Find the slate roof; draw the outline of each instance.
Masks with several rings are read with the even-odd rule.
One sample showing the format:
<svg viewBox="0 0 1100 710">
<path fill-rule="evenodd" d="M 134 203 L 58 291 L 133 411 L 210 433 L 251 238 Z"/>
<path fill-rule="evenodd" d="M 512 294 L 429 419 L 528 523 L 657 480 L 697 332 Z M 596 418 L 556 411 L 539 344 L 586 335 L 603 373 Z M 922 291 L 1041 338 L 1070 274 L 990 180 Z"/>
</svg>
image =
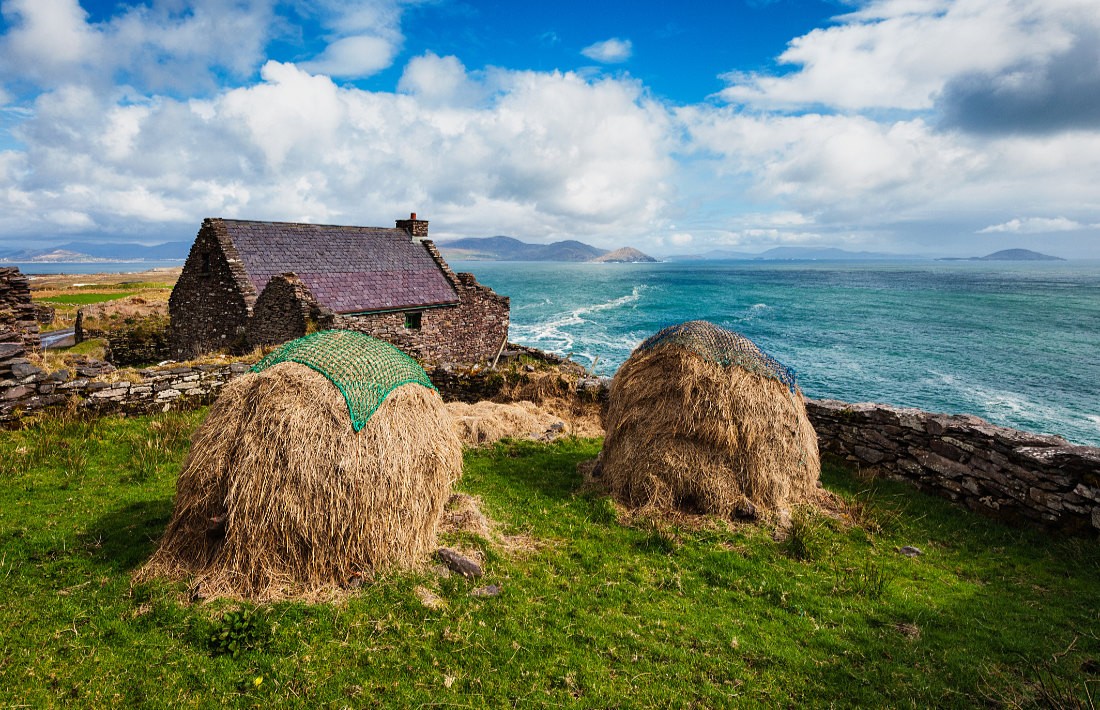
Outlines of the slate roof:
<svg viewBox="0 0 1100 710">
<path fill-rule="evenodd" d="M 457 303 L 460 299 L 443 271 L 424 245 L 413 240 L 405 229 L 323 225 L 218 219 L 214 220 L 216 228 L 229 238 L 238 252 L 246 274 L 259 295 L 271 277 L 288 272 L 294 272 L 310 290 L 319 303 L 338 313 L 347 313 L 432 306 Z"/>
</svg>

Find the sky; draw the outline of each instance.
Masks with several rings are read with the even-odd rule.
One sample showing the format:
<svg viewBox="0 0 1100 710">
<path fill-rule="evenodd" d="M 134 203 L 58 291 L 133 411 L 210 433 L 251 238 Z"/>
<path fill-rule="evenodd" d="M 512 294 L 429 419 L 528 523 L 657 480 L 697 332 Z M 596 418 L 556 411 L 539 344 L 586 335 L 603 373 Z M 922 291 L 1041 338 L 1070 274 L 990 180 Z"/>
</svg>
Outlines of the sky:
<svg viewBox="0 0 1100 710">
<path fill-rule="evenodd" d="M 1066 257 L 1100 258 L 1100 3 L 1095 0 L 558 0 L 552 3 L 491 0 L 0 0 L 0 249 L 58 245 L 72 241 L 156 243 L 192 239 L 204 217 L 387 226 L 412 212 L 430 221 L 433 238 L 506 235 L 537 243 L 574 238 L 605 248 L 631 245 L 656 255 L 811 246 L 939 256 L 979 255 L 1006 248 L 1029 248 Z"/>
</svg>

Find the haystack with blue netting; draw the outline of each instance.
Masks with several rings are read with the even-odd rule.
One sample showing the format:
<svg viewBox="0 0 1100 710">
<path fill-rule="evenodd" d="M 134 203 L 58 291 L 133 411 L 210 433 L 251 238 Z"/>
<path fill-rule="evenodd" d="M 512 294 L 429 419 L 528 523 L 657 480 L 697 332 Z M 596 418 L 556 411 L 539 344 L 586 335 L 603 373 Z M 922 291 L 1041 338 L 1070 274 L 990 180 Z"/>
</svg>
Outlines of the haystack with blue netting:
<svg viewBox="0 0 1100 710">
<path fill-rule="evenodd" d="M 380 570 L 415 566 L 434 549 L 437 527 L 452 486 L 461 474 L 461 447 L 441 398 L 418 363 L 388 343 L 351 331 L 323 331 L 284 344 L 259 362 L 252 371 L 228 384 L 193 437 L 191 450 L 178 480 L 174 512 L 159 547 L 139 577 L 193 578 L 199 595 L 265 599 L 317 595 L 357 584 Z"/>
<path fill-rule="evenodd" d="M 817 440 L 793 372 L 760 349 L 748 338 L 704 321 L 692 321 L 664 329 L 643 342 L 620 368 L 612 383 L 605 421 L 606 436 L 598 467 L 616 499 L 635 508 L 705 513 L 728 517 L 745 510 L 776 511 L 814 500 L 820 471 Z"/>
</svg>

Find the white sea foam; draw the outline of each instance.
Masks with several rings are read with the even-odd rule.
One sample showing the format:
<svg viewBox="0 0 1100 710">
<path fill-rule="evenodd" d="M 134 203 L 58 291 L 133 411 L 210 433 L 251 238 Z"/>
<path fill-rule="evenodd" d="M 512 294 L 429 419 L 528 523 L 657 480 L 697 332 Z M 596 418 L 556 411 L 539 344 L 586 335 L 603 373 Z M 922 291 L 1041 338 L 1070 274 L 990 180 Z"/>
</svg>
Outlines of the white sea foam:
<svg viewBox="0 0 1100 710">
<path fill-rule="evenodd" d="M 1052 424 L 1062 435 L 1069 434 L 1080 427 L 1081 422 L 1064 408 L 1033 399 L 1021 393 L 988 387 L 942 373 L 935 373 L 939 381 L 953 389 L 968 405 L 965 409 L 1003 426 L 1017 427 L 1033 431 L 1037 429 L 1051 429 Z M 1095 420 L 1100 424 L 1100 416 Z"/>
<path fill-rule="evenodd" d="M 642 285 L 633 286 L 631 293 L 603 302 L 583 306 L 567 312 L 550 315 L 547 320 L 525 325 L 512 324 L 512 338 L 522 344 L 534 346 L 560 354 L 572 353 L 577 337 L 569 328 L 597 322 L 586 316 L 637 303 L 646 287 Z M 596 337 L 586 337 L 584 346 L 589 347 L 595 345 L 613 345 Z M 591 361 L 595 359 L 595 354 L 574 353 L 574 355 L 586 357 Z"/>
<path fill-rule="evenodd" d="M 765 303 L 756 303 L 747 308 L 740 317 L 736 318 L 737 322 L 746 323 L 753 321 L 758 317 L 765 314 L 771 308 Z"/>
</svg>

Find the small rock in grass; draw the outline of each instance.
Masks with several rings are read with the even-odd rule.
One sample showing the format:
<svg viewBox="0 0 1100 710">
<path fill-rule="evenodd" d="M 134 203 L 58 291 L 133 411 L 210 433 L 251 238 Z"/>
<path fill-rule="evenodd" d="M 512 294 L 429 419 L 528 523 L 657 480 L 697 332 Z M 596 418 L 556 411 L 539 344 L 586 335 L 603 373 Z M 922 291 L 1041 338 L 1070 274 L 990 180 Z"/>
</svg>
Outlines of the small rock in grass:
<svg viewBox="0 0 1100 710">
<path fill-rule="evenodd" d="M 734 514 L 738 519 L 753 520 L 757 518 L 757 510 L 754 504 L 747 500 L 743 500 L 735 507 Z"/>
<path fill-rule="evenodd" d="M 899 553 L 907 557 L 913 557 L 918 556 L 923 554 L 920 549 L 912 546 L 905 546 L 898 549 Z"/>
<path fill-rule="evenodd" d="M 440 548 L 436 553 L 437 558 L 445 565 L 454 572 L 470 579 L 480 578 L 483 573 L 481 566 L 475 561 L 450 548 Z"/>
<path fill-rule="evenodd" d="M 498 596 L 501 592 L 501 586 L 494 584 L 475 589 L 470 592 L 470 596 L 477 597 L 493 597 Z"/>
</svg>

